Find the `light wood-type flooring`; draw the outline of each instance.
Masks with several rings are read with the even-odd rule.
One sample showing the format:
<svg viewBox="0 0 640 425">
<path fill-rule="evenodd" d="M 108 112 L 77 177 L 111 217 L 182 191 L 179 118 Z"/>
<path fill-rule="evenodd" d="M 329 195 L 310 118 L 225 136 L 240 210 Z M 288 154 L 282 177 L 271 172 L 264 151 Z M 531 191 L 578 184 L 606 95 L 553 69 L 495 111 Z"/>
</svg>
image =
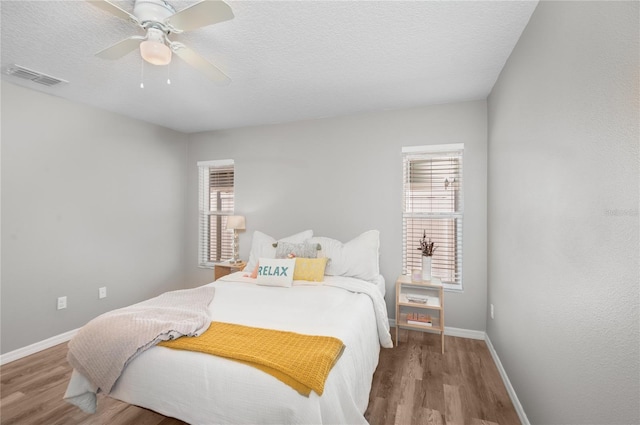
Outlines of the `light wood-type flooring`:
<svg viewBox="0 0 640 425">
<path fill-rule="evenodd" d="M 520 421 L 485 342 L 478 340 L 445 336 L 445 353 L 441 355 L 440 334 L 401 330 L 399 346 L 392 349 L 382 349 L 379 364 L 375 373 L 367 411 L 364 415 L 371 425 L 396 424 L 449 425 L 521 425 Z"/>
<path fill-rule="evenodd" d="M 381 350 L 379 365 L 374 377 L 370 400 L 365 416 L 371 425 L 396 424 L 490 425 L 516 425 L 520 422 L 485 343 L 481 341 L 445 336 L 445 354 L 440 354 L 440 337 L 436 334 L 402 330 L 399 347 Z M 177 425 L 185 422 L 171 418 L 100 395 L 98 413 L 90 416 L 62 400 L 71 372 L 65 358 L 68 349 L 64 343 L 0 367 L 0 424 L 5 425 L 13 424 L 28 425 L 77 425 Z"/>
</svg>

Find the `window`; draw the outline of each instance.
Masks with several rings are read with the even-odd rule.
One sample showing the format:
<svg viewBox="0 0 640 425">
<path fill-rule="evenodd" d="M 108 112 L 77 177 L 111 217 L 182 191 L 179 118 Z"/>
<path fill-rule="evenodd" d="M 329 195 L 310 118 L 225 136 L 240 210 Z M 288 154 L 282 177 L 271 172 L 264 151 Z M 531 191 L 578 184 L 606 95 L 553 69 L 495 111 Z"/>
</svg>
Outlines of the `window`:
<svg viewBox="0 0 640 425">
<path fill-rule="evenodd" d="M 198 162 L 199 176 L 199 265 L 205 267 L 210 267 L 217 263 L 231 258 L 233 249 L 233 234 L 226 231 L 226 218 L 234 213 L 234 160 L 221 160 L 219 161 L 204 161 Z"/>
<path fill-rule="evenodd" d="M 463 145 L 459 144 L 411 147 L 403 147 L 403 273 L 410 274 L 412 269 L 421 269 L 421 252 L 418 248 L 423 232 L 434 242 L 436 247 L 432 261 L 432 275 L 441 279 L 446 288 L 455 289 L 462 289 L 462 252 L 463 206 L 462 174 L 463 166 Z"/>
</svg>

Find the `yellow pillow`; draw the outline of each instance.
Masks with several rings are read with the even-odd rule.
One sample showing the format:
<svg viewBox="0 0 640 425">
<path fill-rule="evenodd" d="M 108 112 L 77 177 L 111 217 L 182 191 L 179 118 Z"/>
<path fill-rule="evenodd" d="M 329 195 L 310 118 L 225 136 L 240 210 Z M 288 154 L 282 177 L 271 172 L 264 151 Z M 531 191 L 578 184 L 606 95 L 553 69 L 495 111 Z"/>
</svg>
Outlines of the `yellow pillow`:
<svg viewBox="0 0 640 425">
<path fill-rule="evenodd" d="M 296 260 L 293 279 L 296 280 L 301 280 L 317 282 L 322 282 L 324 277 L 324 273 L 328 258 L 305 258 L 297 257 Z"/>
</svg>

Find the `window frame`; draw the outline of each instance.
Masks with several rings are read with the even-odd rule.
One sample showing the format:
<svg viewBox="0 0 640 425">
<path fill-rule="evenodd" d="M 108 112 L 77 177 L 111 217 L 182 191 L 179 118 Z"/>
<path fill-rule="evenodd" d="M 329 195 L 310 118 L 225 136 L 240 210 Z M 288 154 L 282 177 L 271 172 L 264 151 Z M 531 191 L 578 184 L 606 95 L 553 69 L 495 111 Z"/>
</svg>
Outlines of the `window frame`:
<svg viewBox="0 0 640 425">
<path fill-rule="evenodd" d="M 214 268 L 216 264 L 224 262 L 230 259 L 232 254 L 226 258 L 223 253 L 228 252 L 232 253 L 233 239 L 230 232 L 228 238 L 224 238 L 225 226 L 224 221 L 226 217 L 234 215 L 235 209 L 235 165 L 234 160 L 228 159 L 224 160 L 197 161 L 198 171 L 199 212 L 198 247 L 198 266 L 201 268 Z M 232 208 L 228 209 L 211 209 L 210 203 L 211 199 L 211 176 L 212 170 L 217 170 L 228 173 L 230 169 L 233 174 L 231 181 L 231 186 L 226 188 L 226 193 L 228 193 L 230 187 Z M 217 233 L 218 237 L 217 244 L 220 248 L 217 256 L 219 260 L 211 260 L 211 217 L 219 217 Z M 225 199 L 228 203 L 229 198 Z M 223 191 L 216 191 L 219 193 Z"/>
<path fill-rule="evenodd" d="M 410 235 L 416 236 L 413 227 L 408 229 L 410 219 L 425 220 L 453 220 L 451 224 L 454 228 L 452 253 L 440 258 L 455 266 L 446 268 L 454 277 L 454 282 L 442 282 L 445 289 L 449 291 L 463 291 L 463 261 L 464 187 L 463 181 L 464 165 L 464 144 L 459 142 L 454 144 L 446 144 L 402 147 L 402 274 L 411 274 L 411 268 L 421 268 L 416 262 L 420 261 L 420 253 L 415 259 L 419 241 L 417 237 L 415 241 L 409 241 Z M 437 158 L 454 158 L 458 161 L 457 170 L 457 181 L 453 189 L 457 191 L 452 198 L 453 210 L 448 212 L 420 211 L 412 211 L 412 201 L 406 197 L 412 192 L 409 180 L 409 169 L 411 162 L 426 161 Z M 433 174 L 429 174 L 428 180 L 433 181 Z M 442 178 L 441 174 L 435 173 L 436 177 Z M 435 258 L 439 253 L 436 248 Z M 439 273 L 433 273 L 437 278 Z"/>
</svg>

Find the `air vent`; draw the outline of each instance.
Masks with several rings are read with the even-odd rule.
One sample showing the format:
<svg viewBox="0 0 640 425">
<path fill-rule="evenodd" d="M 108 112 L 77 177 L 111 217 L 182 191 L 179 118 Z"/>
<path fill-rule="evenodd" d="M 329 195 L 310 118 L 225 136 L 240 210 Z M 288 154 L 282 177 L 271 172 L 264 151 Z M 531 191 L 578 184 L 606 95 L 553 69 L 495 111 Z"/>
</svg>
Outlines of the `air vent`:
<svg viewBox="0 0 640 425">
<path fill-rule="evenodd" d="M 61 83 L 68 83 L 68 81 L 64 80 L 51 76 L 23 67 L 19 65 L 12 65 L 7 67 L 5 73 L 8 75 L 23 79 L 32 81 L 32 82 L 47 86 L 53 86 L 57 85 Z"/>
</svg>

